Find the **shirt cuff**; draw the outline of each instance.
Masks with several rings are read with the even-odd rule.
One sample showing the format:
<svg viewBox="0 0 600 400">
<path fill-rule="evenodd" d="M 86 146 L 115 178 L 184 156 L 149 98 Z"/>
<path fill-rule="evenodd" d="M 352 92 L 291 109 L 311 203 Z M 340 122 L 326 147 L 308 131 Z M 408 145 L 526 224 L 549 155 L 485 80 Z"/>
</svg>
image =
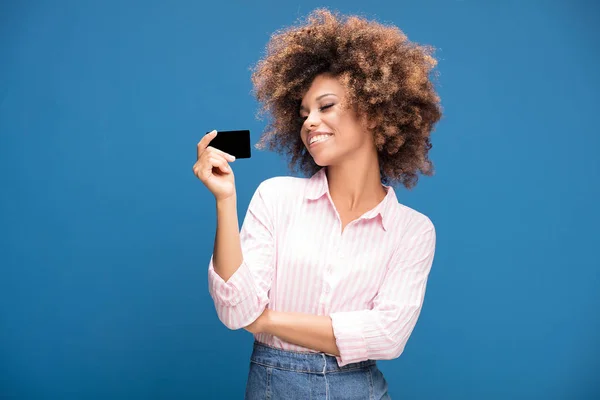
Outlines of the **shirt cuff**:
<svg viewBox="0 0 600 400">
<path fill-rule="evenodd" d="M 336 356 L 339 367 L 356 362 L 368 360 L 367 344 L 363 334 L 362 328 L 363 324 L 357 312 L 339 312 L 330 314 L 332 325 L 337 346 L 341 356 Z"/>
<path fill-rule="evenodd" d="M 226 283 L 214 270 L 213 261 L 211 256 L 208 272 L 209 291 L 215 302 L 228 307 L 235 307 L 256 291 L 253 284 L 252 274 L 244 261 Z"/>
</svg>

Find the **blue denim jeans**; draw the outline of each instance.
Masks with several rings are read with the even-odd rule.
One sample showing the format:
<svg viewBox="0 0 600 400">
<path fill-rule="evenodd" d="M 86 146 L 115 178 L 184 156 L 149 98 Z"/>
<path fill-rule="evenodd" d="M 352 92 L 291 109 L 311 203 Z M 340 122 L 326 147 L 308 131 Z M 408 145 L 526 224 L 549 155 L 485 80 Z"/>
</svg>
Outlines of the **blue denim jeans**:
<svg viewBox="0 0 600 400">
<path fill-rule="evenodd" d="M 370 360 L 346 365 L 340 368 L 337 363 L 336 358 L 322 353 L 307 353 L 281 350 L 255 341 L 250 363 L 250 367 L 245 396 L 246 400 L 270 399 L 277 400 L 317 400 L 322 399 L 333 400 L 342 399 L 347 400 L 390 399 L 387 390 L 387 383 L 374 360 Z"/>
</svg>

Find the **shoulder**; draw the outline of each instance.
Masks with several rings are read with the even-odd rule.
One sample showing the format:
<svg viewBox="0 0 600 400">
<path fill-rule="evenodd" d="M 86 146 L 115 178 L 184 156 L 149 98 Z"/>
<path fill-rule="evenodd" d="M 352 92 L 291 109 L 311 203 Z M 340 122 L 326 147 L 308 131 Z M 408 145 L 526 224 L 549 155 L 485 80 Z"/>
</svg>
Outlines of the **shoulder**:
<svg viewBox="0 0 600 400">
<path fill-rule="evenodd" d="M 431 254 L 435 251 L 436 241 L 436 232 L 434 224 L 428 216 L 423 213 L 401 203 L 396 203 L 393 208 L 394 220 L 392 230 L 395 234 L 394 243 L 394 254 L 403 258 L 408 254 L 413 254 L 416 248 L 419 254 Z"/>
<path fill-rule="evenodd" d="M 261 182 L 258 187 L 258 190 L 265 193 L 279 193 L 283 192 L 284 194 L 292 192 L 293 194 L 299 193 L 303 193 L 306 187 L 307 181 L 308 183 L 308 178 L 303 178 L 288 176 L 275 176 L 267 179 Z"/>
<path fill-rule="evenodd" d="M 400 229 L 403 233 L 403 238 L 408 239 L 424 234 L 435 235 L 435 226 L 430 218 L 423 213 L 402 203 L 397 202 L 393 205 L 392 209 L 396 223 L 396 227 Z"/>
<path fill-rule="evenodd" d="M 297 199 L 303 196 L 309 179 L 307 178 L 294 177 L 290 176 L 275 176 L 277 177 L 272 177 L 265 180 L 260 183 L 256 191 L 262 197 L 276 203 L 281 201 L 285 201 L 292 198 Z"/>
</svg>

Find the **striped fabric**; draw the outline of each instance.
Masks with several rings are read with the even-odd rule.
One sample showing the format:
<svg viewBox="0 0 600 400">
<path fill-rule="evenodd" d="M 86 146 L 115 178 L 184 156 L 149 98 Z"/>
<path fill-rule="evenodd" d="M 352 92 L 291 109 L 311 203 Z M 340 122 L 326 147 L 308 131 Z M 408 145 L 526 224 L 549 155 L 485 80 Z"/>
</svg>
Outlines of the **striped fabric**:
<svg viewBox="0 0 600 400">
<path fill-rule="evenodd" d="M 428 217 L 399 203 L 392 186 L 384 186 L 388 194 L 381 203 L 341 230 L 341 221 L 329 194 L 326 172 L 324 168 L 310 178 L 274 177 L 261 183 L 252 197 L 240 233 L 244 262 L 226 283 L 214 270 L 212 256 L 209 263 L 208 274 L 209 291 L 214 301 L 219 319 L 230 329 L 240 329 L 252 323 L 266 307 L 276 311 L 309 313 L 330 316 L 340 355 L 337 359 L 339 366 L 370 359 L 393 359 L 401 354 L 419 316 L 434 255 L 435 245 L 435 228 Z M 260 342 L 286 350 L 313 352 L 313 350 L 282 341 L 277 336 L 258 334 L 254 337 Z"/>
</svg>

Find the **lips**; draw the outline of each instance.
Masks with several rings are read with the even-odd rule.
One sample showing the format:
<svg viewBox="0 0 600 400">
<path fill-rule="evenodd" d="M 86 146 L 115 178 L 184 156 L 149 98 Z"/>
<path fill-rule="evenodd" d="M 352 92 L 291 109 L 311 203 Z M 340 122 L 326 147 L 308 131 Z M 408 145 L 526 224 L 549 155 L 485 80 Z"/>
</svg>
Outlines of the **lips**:
<svg viewBox="0 0 600 400">
<path fill-rule="evenodd" d="M 311 139 L 316 136 L 322 135 L 333 136 L 333 134 L 329 132 L 319 131 L 314 131 L 316 132 L 311 132 L 307 137 L 307 142 L 309 146 L 319 143 L 320 142 L 316 142 L 311 144 Z"/>
</svg>

